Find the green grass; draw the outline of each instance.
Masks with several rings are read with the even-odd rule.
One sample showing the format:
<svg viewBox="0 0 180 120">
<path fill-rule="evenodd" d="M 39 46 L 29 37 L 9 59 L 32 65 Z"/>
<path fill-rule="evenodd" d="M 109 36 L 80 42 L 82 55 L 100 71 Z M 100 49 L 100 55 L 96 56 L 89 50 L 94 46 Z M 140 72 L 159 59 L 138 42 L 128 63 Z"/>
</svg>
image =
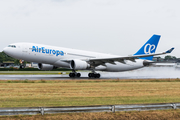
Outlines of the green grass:
<svg viewBox="0 0 180 120">
<path fill-rule="evenodd" d="M 22 98 L 16 98 L 0 99 L 1 101 L 0 107 L 28 107 L 51 106 L 79 106 L 98 105 L 107 105 L 124 104 L 133 104 L 152 103 L 172 103 L 179 102 L 180 100 L 180 98 L 178 97 L 162 97 L 160 98 L 156 96 L 150 96 L 152 97 L 147 96 L 139 97 L 131 97 L 127 96 L 125 97 L 68 97 L 50 98 L 26 98 L 20 99 Z"/>
<path fill-rule="evenodd" d="M 140 80 L 117 80 L 119 79 L 111 80 L 90 80 L 33 80 L 35 81 L 29 80 L 22 80 L 24 81 L 18 80 L 0 80 L 0 107 L 26 107 L 49 106 L 71 106 L 94 105 L 102 105 L 123 104 L 131 104 L 154 103 L 172 103 L 180 101 L 180 84 L 179 79 L 160 79 L 157 81 L 156 79 Z"/>
</svg>

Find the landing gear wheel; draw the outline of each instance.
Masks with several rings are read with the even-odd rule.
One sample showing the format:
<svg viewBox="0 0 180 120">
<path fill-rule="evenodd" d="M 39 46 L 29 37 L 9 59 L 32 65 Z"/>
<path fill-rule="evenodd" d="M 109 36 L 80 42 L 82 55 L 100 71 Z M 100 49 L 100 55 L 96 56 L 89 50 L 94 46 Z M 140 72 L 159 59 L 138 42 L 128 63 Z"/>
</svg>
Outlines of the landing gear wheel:
<svg viewBox="0 0 180 120">
<path fill-rule="evenodd" d="M 20 65 L 20 69 L 24 69 L 25 68 L 24 65 Z"/>
<path fill-rule="evenodd" d="M 75 73 L 71 72 L 70 74 L 69 72 L 69 77 L 73 78 L 76 77 L 80 77 L 82 75 L 79 73 Z"/>
<path fill-rule="evenodd" d="M 75 77 L 75 74 L 73 73 L 69 73 L 69 77 Z"/>
<path fill-rule="evenodd" d="M 91 78 L 93 73 L 89 73 L 88 76 L 90 78 Z"/>
<path fill-rule="evenodd" d="M 100 78 L 100 74 L 98 73 L 99 74 L 95 74 L 96 79 L 97 78 Z"/>
<path fill-rule="evenodd" d="M 88 76 L 90 78 L 100 78 L 100 74 L 98 73 L 89 73 Z"/>
<path fill-rule="evenodd" d="M 78 72 L 76 76 L 79 77 L 82 75 L 79 73 Z"/>
</svg>

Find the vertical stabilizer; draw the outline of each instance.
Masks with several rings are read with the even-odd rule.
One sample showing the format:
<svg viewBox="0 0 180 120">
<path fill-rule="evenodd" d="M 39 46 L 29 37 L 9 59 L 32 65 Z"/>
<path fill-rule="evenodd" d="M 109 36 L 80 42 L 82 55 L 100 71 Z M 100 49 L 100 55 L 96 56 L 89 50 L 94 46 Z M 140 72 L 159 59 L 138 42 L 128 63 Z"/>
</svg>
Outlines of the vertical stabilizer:
<svg viewBox="0 0 180 120">
<path fill-rule="evenodd" d="M 161 36 L 159 35 L 154 35 L 141 47 L 138 51 L 138 52 L 133 55 L 139 55 L 150 54 L 155 53 L 156 49 L 158 45 L 159 40 Z M 153 56 L 149 56 L 151 57 L 144 57 L 139 59 L 141 59 L 152 60 L 153 58 Z"/>
</svg>

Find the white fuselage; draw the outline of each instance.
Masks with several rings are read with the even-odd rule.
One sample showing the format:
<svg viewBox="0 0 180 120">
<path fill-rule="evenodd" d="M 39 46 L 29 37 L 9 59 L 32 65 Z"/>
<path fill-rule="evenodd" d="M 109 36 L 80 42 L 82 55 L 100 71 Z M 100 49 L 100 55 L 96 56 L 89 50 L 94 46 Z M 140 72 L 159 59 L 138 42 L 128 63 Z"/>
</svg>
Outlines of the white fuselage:
<svg viewBox="0 0 180 120">
<path fill-rule="evenodd" d="M 10 56 L 16 58 L 16 59 L 20 59 L 31 62 L 41 63 L 53 65 L 59 67 L 70 68 L 70 64 L 67 62 L 64 61 L 67 60 L 73 60 L 75 59 L 87 61 L 91 58 L 108 58 L 119 57 L 121 56 L 106 54 L 81 50 L 72 49 L 60 47 L 51 46 L 47 45 L 31 43 L 13 43 L 15 44 L 10 44 L 15 46 L 16 47 L 12 47 L 12 46 L 4 48 L 4 52 Z M 108 62 L 103 65 L 98 66 L 94 69 L 96 70 L 107 71 L 117 72 L 120 71 L 126 71 L 136 69 L 143 67 L 144 67 L 143 62 L 145 60 L 140 59 L 136 59 L 136 62 L 135 62 L 128 60 L 125 61 L 126 63 L 119 62 L 109 63 Z"/>
</svg>

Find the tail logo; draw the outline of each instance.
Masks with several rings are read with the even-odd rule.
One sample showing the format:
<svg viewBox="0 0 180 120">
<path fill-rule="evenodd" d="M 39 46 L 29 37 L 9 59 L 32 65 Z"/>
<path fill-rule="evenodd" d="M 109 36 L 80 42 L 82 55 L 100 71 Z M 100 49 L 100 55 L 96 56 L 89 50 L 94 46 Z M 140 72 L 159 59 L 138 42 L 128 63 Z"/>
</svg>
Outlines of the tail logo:
<svg viewBox="0 0 180 120">
<path fill-rule="evenodd" d="M 144 48 L 144 53 L 146 54 L 150 54 L 154 51 L 152 50 L 155 50 L 156 46 L 154 44 L 150 45 L 152 44 L 146 44 Z"/>
</svg>

